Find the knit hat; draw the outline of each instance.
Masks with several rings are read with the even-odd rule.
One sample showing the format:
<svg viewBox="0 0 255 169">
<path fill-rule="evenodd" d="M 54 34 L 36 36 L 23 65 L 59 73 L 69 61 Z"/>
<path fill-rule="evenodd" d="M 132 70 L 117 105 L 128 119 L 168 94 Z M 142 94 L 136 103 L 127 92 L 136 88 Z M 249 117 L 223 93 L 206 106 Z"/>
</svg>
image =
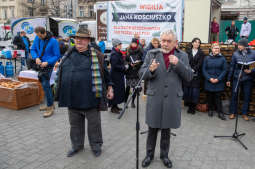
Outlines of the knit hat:
<svg viewBox="0 0 255 169">
<path fill-rule="evenodd" d="M 123 43 L 118 39 L 112 39 L 112 43 L 113 47 L 115 47 Z"/>
<path fill-rule="evenodd" d="M 246 47 L 248 47 L 248 40 L 246 38 L 242 38 L 244 39 L 240 39 L 238 42 L 238 45 Z"/>
<path fill-rule="evenodd" d="M 245 17 L 242 19 L 247 21 L 248 19 L 249 18 Z"/>
<path fill-rule="evenodd" d="M 134 43 L 139 44 L 139 40 L 135 38 L 132 38 L 131 44 L 132 43 Z"/>
</svg>

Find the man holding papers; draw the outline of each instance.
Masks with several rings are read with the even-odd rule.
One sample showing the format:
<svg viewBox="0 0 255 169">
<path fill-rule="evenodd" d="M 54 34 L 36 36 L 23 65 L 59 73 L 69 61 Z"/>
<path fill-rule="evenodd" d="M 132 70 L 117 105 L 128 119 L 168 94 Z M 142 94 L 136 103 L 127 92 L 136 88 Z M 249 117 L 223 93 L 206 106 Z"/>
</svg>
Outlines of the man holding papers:
<svg viewBox="0 0 255 169">
<path fill-rule="evenodd" d="M 244 70 L 241 77 L 240 82 L 238 89 L 241 87 L 243 95 L 242 118 L 247 121 L 250 119 L 247 117 L 247 113 L 249 109 L 250 98 L 251 96 L 251 92 L 253 84 L 253 78 L 251 74 L 255 72 L 254 66 L 253 66 L 255 62 L 255 51 L 248 48 L 248 40 L 245 38 L 238 41 L 238 50 L 233 54 L 229 72 L 227 85 L 228 87 L 232 86 L 232 93 L 232 97 L 230 107 L 230 114 L 229 119 L 234 119 L 237 112 L 237 104 L 238 94 L 234 92 L 235 88 L 237 84 L 239 74 L 241 70 L 242 65 L 244 65 Z M 231 84 L 231 79 L 232 81 L 232 85 Z"/>
</svg>

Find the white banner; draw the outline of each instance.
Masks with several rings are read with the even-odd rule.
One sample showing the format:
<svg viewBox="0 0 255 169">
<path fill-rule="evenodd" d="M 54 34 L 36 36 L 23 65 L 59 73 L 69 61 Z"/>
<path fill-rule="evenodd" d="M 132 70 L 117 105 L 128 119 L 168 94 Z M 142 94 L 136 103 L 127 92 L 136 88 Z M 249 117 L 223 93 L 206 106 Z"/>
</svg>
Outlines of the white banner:
<svg viewBox="0 0 255 169">
<path fill-rule="evenodd" d="M 60 21 L 59 24 L 59 36 L 63 36 L 61 37 L 66 38 L 70 36 L 74 36 L 77 31 L 79 27 L 79 24 L 75 22 L 69 21 Z"/>
<path fill-rule="evenodd" d="M 108 6 L 107 29 L 107 38 L 110 43 L 115 37 L 120 40 L 124 43 L 130 43 L 132 38 L 133 38 L 134 34 L 139 34 L 141 38 L 146 40 L 147 44 L 154 37 L 159 38 L 160 34 L 163 30 L 170 29 L 176 32 L 179 42 L 182 38 L 182 29 L 183 7 L 183 0 L 167 0 L 163 1 L 147 0 L 132 0 L 128 1 L 116 1 L 108 2 Z"/>
<path fill-rule="evenodd" d="M 37 26 L 41 26 L 46 28 L 46 18 L 33 18 L 35 19 L 29 18 L 22 18 L 20 19 L 19 19 L 13 22 L 12 27 L 13 34 L 14 36 L 17 35 L 18 32 L 22 31 L 22 30 L 26 32 L 26 37 L 27 35 L 30 40 L 34 40 L 34 39 L 36 35 L 34 32 L 34 30 Z"/>
</svg>

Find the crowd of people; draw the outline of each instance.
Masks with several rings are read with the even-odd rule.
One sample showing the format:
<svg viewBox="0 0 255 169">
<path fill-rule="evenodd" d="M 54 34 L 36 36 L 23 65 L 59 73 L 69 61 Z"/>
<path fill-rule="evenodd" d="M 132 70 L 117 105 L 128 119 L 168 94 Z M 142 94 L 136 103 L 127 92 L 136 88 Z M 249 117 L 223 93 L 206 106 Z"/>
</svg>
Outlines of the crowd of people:
<svg viewBox="0 0 255 169">
<path fill-rule="evenodd" d="M 207 57 L 200 48 L 201 42 L 200 38 L 194 38 L 191 43 L 191 47 L 184 52 L 179 49 L 176 34 L 170 30 L 163 31 L 159 38 L 153 38 L 147 46 L 145 39 L 140 39 L 138 34 L 134 35 L 128 47 L 123 51 L 122 42 L 118 39 L 113 39 L 110 57 L 110 71 L 106 65 L 104 57 L 105 45 L 101 39 L 97 45 L 89 30 L 80 28 L 73 37 L 68 39 L 68 48 L 61 38 L 56 39 L 42 27 L 37 27 L 35 31 L 36 37 L 31 47 L 29 40 L 22 31 L 16 42 L 25 42 L 19 47 L 30 53 L 35 63 L 28 59 L 28 63 L 32 68 L 37 66 L 38 76 L 44 90 L 46 98 L 46 106 L 40 107 L 40 110 L 44 111 L 44 117 L 51 117 L 54 112 L 54 98 L 49 81 L 54 66 L 58 62 L 58 70 L 55 91 L 55 99 L 60 107 L 67 107 L 70 125 L 70 135 L 72 146 L 67 156 L 72 157 L 84 148 L 85 125 L 85 118 L 87 119 L 89 144 L 96 158 L 101 155 L 103 142 L 100 111 L 105 111 L 109 106 L 112 113 L 119 114 L 122 109 L 119 104 L 127 102 L 128 98 L 132 96 L 131 108 L 135 108 L 135 95 L 130 96 L 130 91 L 134 89 L 142 74 L 144 74 L 144 92 L 147 96 L 146 115 L 146 123 L 149 129 L 146 146 L 146 156 L 142 163 L 143 168 L 149 166 L 153 159 L 155 150 L 158 131 L 161 131 L 160 157 L 164 165 L 168 168 L 172 168 L 172 163 L 168 156 L 170 144 L 170 129 L 180 127 L 181 123 L 182 99 L 188 108 L 186 113 L 196 114 L 196 106 L 199 102 L 201 87 L 206 91 L 209 110 L 208 114 L 211 118 L 216 110 L 220 119 L 226 120 L 225 113 L 230 113 L 229 119 L 233 119 L 238 112 L 237 105 L 238 96 L 234 90 L 237 84 L 241 68 L 245 65 L 238 88 L 243 88 L 243 101 L 242 116 L 244 120 L 249 120 L 247 115 L 249 106 L 255 70 L 245 64 L 255 62 L 255 52 L 248 47 L 248 41 L 245 35 L 238 43 L 238 50 L 233 54 L 231 62 L 228 66 L 226 59 L 220 52 L 220 45 L 216 43 L 212 44 L 210 53 Z M 223 112 L 221 96 L 226 87 L 232 86 L 232 96 L 229 112 Z M 237 31 L 233 21 L 231 27 L 226 29 L 230 38 L 236 36 L 233 30 Z M 218 27 L 215 18 L 212 38 L 217 41 L 217 33 Z"/>
</svg>

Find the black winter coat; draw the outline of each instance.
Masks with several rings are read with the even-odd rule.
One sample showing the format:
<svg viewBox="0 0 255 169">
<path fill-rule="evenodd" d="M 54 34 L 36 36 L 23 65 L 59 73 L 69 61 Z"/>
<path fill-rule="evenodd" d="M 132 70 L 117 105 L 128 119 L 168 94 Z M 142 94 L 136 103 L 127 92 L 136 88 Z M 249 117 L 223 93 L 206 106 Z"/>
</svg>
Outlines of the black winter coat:
<svg viewBox="0 0 255 169">
<path fill-rule="evenodd" d="M 110 57 L 111 69 L 110 73 L 112 81 L 115 85 L 113 86 L 114 92 L 114 98 L 109 102 L 111 106 L 112 105 L 116 105 L 121 103 L 124 102 L 125 98 L 125 80 L 124 82 L 125 68 L 124 61 L 122 55 L 122 53 L 114 48 L 113 47 Z"/>
<path fill-rule="evenodd" d="M 99 108 L 100 99 L 95 97 L 95 93 L 92 90 L 92 73 L 91 66 L 92 64 L 91 51 L 90 49 L 80 54 L 74 46 L 73 48 L 65 54 L 59 66 L 58 77 L 57 84 L 56 101 L 59 101 L 59 107 L 66 107 L 80 110 L 84 110 L 94 108 Z M 99 61 L 104 66 L 102 71 L 103 75 L 103 83 L 105 90 L 107 85 L 112 85 L 109 74 L 106 65 L 102 63 L 104 62 L 103 57 L 100 52 L 96 51 L 99 59 Z"/>
<path fill-rule="evenodd" d="M 127 50 L 127 52 L 126 61 L 129 66 L 129 67 L 126 72 L 126 78 L 129 79 L 139 79 L 139 77 L 138 72 L 140 68 L 143 63 L 142 59 L 143 57 L 143 48 L 142 50 L 140 46 L 139 45 L 137 49 L 131 49 L 130 46 Z M 140 62 L 135 65 L 137 66 L 132 67 L 131 64 L 134 61 L 138 61 Z"/>
<path fill-rule="evenodd" d="M 19 35 L 18 35 L 14 37 L 13 44 L 17 46 L 17 49 L 24 50 L 26 50 L 26 47 L 24 42 L 23 41 L 22 37 Z M 25 36 L 25 38 L 28 40 L 29 44 L 29 48 L 31 46 L 30 43 L 30 42 L 29 38 Z"/>
<path fill-rule="evenodd" d="M 191 87 L 200 88 L 201 80 L 203 75 L 202 72 L 202 66 L 204 57 L 205 57 L 203 52 L 200 48 L 197 53 L 193 58 L 192 49 L 188 50 L 187 52 L 189 60 L 189 63 L 191 67 L 194 71 L 194 73 L 193 80 L 189 82 L 185 82 L 182 84 L 186 87 Z"/>
</svg>

